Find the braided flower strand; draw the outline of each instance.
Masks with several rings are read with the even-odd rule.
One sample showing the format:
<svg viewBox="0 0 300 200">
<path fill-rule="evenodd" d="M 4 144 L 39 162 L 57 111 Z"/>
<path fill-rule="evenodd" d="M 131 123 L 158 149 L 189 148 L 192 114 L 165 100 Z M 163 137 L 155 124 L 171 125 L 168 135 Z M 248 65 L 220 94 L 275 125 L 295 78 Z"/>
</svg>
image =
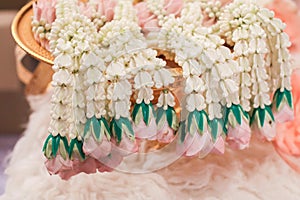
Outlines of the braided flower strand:
<svg viewBox="0 0 300 200">
<path fill-rule="evenodd" d="M 242 108 L 251 114 L 251 124 L 256 133 L 261 137 L 270 141 L 276 136 L 276 126 L 275 121 L 282 122 L 293 118 L 293 112 L 290 79 L 291 74 L 290 57 L 288 50 L 290 43 L 287 35 L 283 32 L 284 24 L 278 19 L 274 18 L 274 13 L 264 8 L 261 8 L 251 1 L 245 1 L 237 0 L 225 7 L 215 28 L 219 33 L 221 37 L 225 38 L 227 44 L 233 47 L 235 57 L 238 61 L 239 65 L 242 69 L 240 76 L 240 99 Z M 273 105 L 271 105 L 272 101 L 270 95 L 271 90 L 275 92 L 273 100 Z"/>
</svg>

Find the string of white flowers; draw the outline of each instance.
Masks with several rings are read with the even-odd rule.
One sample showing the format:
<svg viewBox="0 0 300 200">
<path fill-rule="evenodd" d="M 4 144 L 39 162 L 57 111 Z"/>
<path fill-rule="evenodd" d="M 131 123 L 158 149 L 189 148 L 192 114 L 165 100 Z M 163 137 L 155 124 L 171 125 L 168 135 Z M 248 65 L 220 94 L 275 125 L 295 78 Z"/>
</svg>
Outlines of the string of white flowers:
<svg viewBox="0 0 300 200">
<path fill-rule="evenodd" d="M 162 42 L 158 42 L 162 45 L 161 48 L 174 49 L 175 55 L 175 60 L 183 69 L 183 76 L 187 79 L 186 90 L 188 106 L 192 101 L 194 95 L 189 95 L 192 93 L 197 92 L 197 103 L 196 107 L 201 110 L 207 107 L 210 119 L 222 117 L 221 107 L 220 103 L 222 99 L 226 99 L 227 106 L 231 106 L 232 102 L 239 105 L 239 101 L 235 99 L 238 89 L 236 83 L 232 79 L 235 74 L 240 72 L 234 60 L 229 49 L 223 46 L 224 42 L 222 39 L 215 34 L 213 34 L 211 28 L 201 27 L 201 19 L 204 17 L 198 12 L 190 12 L 193 11 L 200 10 L 201 5 L 199 2 L 187 3 L 182 11 L 182 17 L 177 19 L 170 16 L 169 19 L 162 28 L 161 34 Z M 205 91 L 207 91 L 206 103 L 204 103 L 204 97 L 200 95 Z M 200 24 L 194 23 L 194 19 L 200 19 Z M 187 110 L 193 111 L 194 105 Z M 189 27 L 181 31 L 181 27 Z M 196 88 L 190 87 L 192 85 L 198 86 Z M 223 91 L 221 92 L 214 92 L 216 91 Z"/>
<path fill-rule="evenodd" d="M 135 50 L 141 42 L 136 38 L 143 37 L 139 34 L 140 29 L 136 27 L 133 21 L 133 14 L 135 14 L 131 1 L 118 1 L 114 11 L 115 15 L 113 20 L 105 24 L 101 29 L 99 33 L 99 42 L 103 51 L 104 60 L 107 65 L 105 73 L 105 78 L 111 83 L 107 88 L 108 110 L 108 114 L 112 119 L 111 124 L 112 132 L 114 139 L 118 145 L 122 146 L 123 141 L 129 139 L 131 144 L 134 144 L 134 134 L 130 120 L 130 111 L 131 103 L 130 99 L 132 94 L 132 87 L 129 81 L 132 77 L 131 72 L 132 70 L 129 64 L 131 57 L 131 52 Z M 128 149 L 126 150 L 132 151 L 132 149 Z"/>
<path fill-rule="evenodd" d="M 172 50 L 173 53 L 175 53 L 175 62 L 182 66 L 183 72 L 183 76 L 186 80 L 185 92 L 187 95 L 187 109 L 191 112 L 197 108 L 197 110 L 202 110 L 206 107 L 202 93 L 205 89 L 205 84 L 203 80 L 200 76 L 204 71 L 206 69 L 202 69 L 203 66 L 199 64 L 195 58 L 199 55 L 202 49 L 193 42 L 191 37 L 186 37 L 179 27 L 181 22 L 178 18 L 170 17 L 163 25 L 162 30 L 160 34 L 159 40 L 160 48 L 165 49 Z"/>
<path fill-rule="evenodd" d="M 252 3 L 248 4 L 237 1 L 225 7 L 217 26 L 220 28 L 220 35 L 224 36 L 228 44 L 234 46 L 234 54 L 238 61 L 239 65 L 242 69 L 242 72 L 240 76 L 240 99 L 242 107 L 247 111 L 250 111 L 251 107 L 250 102 L 252 98 L 253 101 L 253 107 L 256 108 L 260 107 L 263 108 L 267 105 L 271 104 L 269 93 L 270 89 L 268 83 L 270 79 L 265 68 L 266 63 L 264 58 L 270 52 L 267 48 L 265 31 L 260 27 L 260 23 L 256 15 L 259 7 Z"/>
<path fill-rule="evenodd" d="M 52 84 L 54 88 L 54 93 L 51 100 L 52 105 L 51 114 L 51 118 L 49 130 L 50 133 L 55 136 L 59 134 L 62 136 L 65 136 L 69 134 L 70 128 L 72 115 L 69 111 L 72 107 L 72 98 L 73 84 L 71 76 L 71 69 L 74 64 L 68 54 L 73 54 L 73 49 L 70 41 L 67 41 L 62 38 L 59 38 L 59 30 L 63 30 L 64 26 L 68 23 L 62 19 L 53 23 L 53 28 L 50 34 L 50 39 L 55 42 L 50 43 L 50 47 L 55 56 L 53 69 L 55 73 L 54 72 Z M 64 1 L 57 1 L 56 9 L 60 10 L 60 7 L 64 5 Z"/>
<path fill-rule="evenodd" d="M 105 62 L 109 64 L 106 70 L 106 79 L 113 83 L 108 87 L 108 99 L 112 101 L 110 105 L 110 110 L 109 114 L 112 118 L 114 115 L 117 119 L 121 117 L 129 117 L 130 115 L 129 111 L 131 102 L 130 103 L 130 99 L 132 92 L 131 85 L 128 80 L 132 77 L 132 66 L 128 65 L 131 58 L 131 52 L 143 47 L 144 46 L 139 39 L 141 36 L 137 28 L 134 23 L 129 21 L 125 19 L 119 20 L 114 20 L 104 25 L 99 33 L 100 37 L 101 43 L 105 49 Z"/>
<path fill-rule="evenodd" d="M 285 25 L 280 19 L 274 18 L 274 13 L 269 10 L 264 8 L 260 8 L 259 12 L 257 14 L 258 19 L 262 22 L 262 26 L 267 34 L 268 42 L 268 46 L 270 50 L 269 57 L 269 65 L 272 66 L 271 68 L 272 88 L 275 90 L 279 88 L 282 93 L 284 89 L 291 90 L 291 82 L 290 78 L 292 73 L 292 69 L 290 61 L 291 59 L 288 48 L 291 46 L 288 35 L 282 31 L 285 29 Z"/>
<path fill-rule="evenodd" d="M 107 82 L 103 73 L 105 69 L 104 61 L 102 57 L 101 51 L 95 45 L 90 52 L 84 52 L 80 61 L 81 63 L 81 70 L 86 71 L 84 78 L 84 83 L 86 87 L 85 91 L 87 108 L 86 112 L 86 116 L 88 119 L 94 117 L 94 116 L 99 119 L 106 115 L 105 100 L 106 102 L 106 82 Z"/>
</svg>

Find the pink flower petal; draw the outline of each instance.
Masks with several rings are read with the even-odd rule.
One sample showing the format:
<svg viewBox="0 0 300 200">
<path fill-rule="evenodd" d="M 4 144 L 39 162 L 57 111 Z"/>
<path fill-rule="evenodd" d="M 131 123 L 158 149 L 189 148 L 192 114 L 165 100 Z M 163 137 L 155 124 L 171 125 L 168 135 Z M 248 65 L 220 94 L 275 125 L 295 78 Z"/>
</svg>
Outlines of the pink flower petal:
<svg viewBox="0 0 300 200">
<path fill-rule="evenodd" d="M 224 154 L 225 150 L 225 142 L 223 138 L 224 137 L 219 136 L 213 146 L 213 148 L 211 152 L 211 153 L 220 154 Z"/>
<path fill-rule="evenodd" d="M 274 140 L 274 139 L 276 135 L 276 123 L 272 123 L 270 124 L 266 122 L 263 127 L 259 128 L 255 124 L 253 130 L 254 132 L 258 137 L 259 138 L 263 140 L 271 141 Z"/>
<path fill-rule="evenodd" d="M 174 130 L 171 128 L 169 126 L 167 122 L 165 122 L 164 127 L 163 125 L 162 129 L 158 130 L 157 135 L 157 140 L 162 143 L 171 143 L 169 142 L 173 141 L 174 137 Z"/>
<path fill-rule="evenodd" d="M 279 112 L 275 112 L 274 115 L 275 119 L 277 123 L 283 123 L 288 121 L 292 121 L 294 118 L 294 110 L 289 107 L 288 105 L 284 105 L 284 106 Z"/>
<path fill-rule="evenodd" d="M 251 136 L 251 130 L 247 122 L 243 119 L 242 118 L 242 123 L 234 128 L 231 126 L 230 125 L 228 129 L 227 142 L 231 148 L 235 149 L 239 149 L 239 150 L 247 148 L 249 145 L 250 140 Z"/>
<path fill-rule="evenodd" d="M 133 122 L 133 128 L 135 135 L 136 138 L 145 139 L 150 138 L 156 135 L 157 133 L 157 126 L 154 118 L 152 118 L 148 126 L 147 126 L 143 120 L 142 119 L 138 125 L 135 125 Z"/>
<path fill-rule="evenodd" d="M 113 138 L 112 141 L 113 149 L 115 149 L 121 156 L 125 156 L 129 155 L 138 151 L 138 146 L 136 142 L 130 139 L 125 135 L 123 135 L 121 142 L 118 144 L 116 144 L 116 142 Z"/>
<path fill-rule="evenodd" d="M 99 158 L 106 157 L 111 151 L 111 142 L 104 136 L 101 142 L 102 143 L 98 143 L 93 136 L 90 137 L 84 140 L 83 146 L 83 150 L 85 154 L 90 156 L 96 159 L 101 159 Z"/>
<path fill-rule="evenodd" d="M 98 165 L 98 171 L 102 172 L 107 171 L 111 171 L 116 168 L 116 167 L 120 165 L 120 164 L 123 160 L 123 156 L 119 153 L 119 149 L 114 146 L 112 149 L 112 150 L 110 155 L 100 159 L 99 161 L 100 163 Z"/>
<path fill-rule="evenodd" d="M 186 136 L 184 143 L 184 147 L 186 150 L 185 155 L 188 156 L 193 156 L 200 152 L 201 150 L 205 148 L 205 146 L 211 143 L 211 137 L 209 132 L 207 131 L 201 135 L 200 134 L 196 132 L 193 136 L 191 134 L 187 133 Z"/>
</svg>

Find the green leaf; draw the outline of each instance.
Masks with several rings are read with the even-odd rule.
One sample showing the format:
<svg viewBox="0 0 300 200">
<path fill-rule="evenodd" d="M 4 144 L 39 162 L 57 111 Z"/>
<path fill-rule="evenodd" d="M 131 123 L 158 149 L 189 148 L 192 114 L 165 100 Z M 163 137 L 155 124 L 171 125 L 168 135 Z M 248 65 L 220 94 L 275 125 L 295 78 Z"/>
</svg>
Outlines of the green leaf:
<svg viewBox="0 0 300 200">
<path fill-rule="evenodd" d="M 250 121 L 250 125 L 252 125 L 256 118 L 256 115 L 258 111 L 258 108 L 255 108 L 252 114 Z"/>
<path fill-rule="evenodd" d="M 285 95 L 290 108 L 293 108 L 293 101 L 291 91 L 290 91 L 286 89 L 285 90 Z"/>
<path fill-rule="evenodd" d="M 263 127 L 265 120 L 265 116 L 266 112 L 265 114 L 265 109 L 263 109 L 259 108 L 258 113 L 259 118 L 260 126 Z"/>
<path fill-rule="evenodd" d="M 278 88 L 277 98 L 275 100 L 276 104 L 276 108 L 277 110 L 282 102 L 284 95 L 284 93 L 279 91 L 281 90 L 279 89 Z"/>
<path fill-rule="evenodd" d="M 227 130 L 223 132 L 227 133 L 225 132 L 227 132 L 228 122 L 229 116 L 231 109 L 227 107 L 225 107 L 224 121 L 223 130 Z"/>
<path fill-rule="evenodd" d="M 82 159 L 85 159 L 85 155 L 82 148 L 83 146 L 83 141 L 77 141 L 77 143 L 76 144 L 79 151 L 80 155 Z"/>
<path fill-rule="evenodd" d="M 201 111 L 199 117 L 200 117 L 198 122 L 198 126 L 201 134 L 202 132 L 203 134 L 204 130 L 205 120 L 207 123 L 207 119 L 205 111 Z"/>
<path fill-rule="evenodd" d="M 134 135 L 134 133 L 131 122 L 130 121 L 128 118 L 121 118 L 122 122 L 127 128 L 129 132 L 129 135 L 127 134 L 128 137 L 132 139 L 135 138 Z"/>
<path fill-rule="evenodd" d="M 49 140 L 53 138 L 52 134 L 49 134 L 49 135 L 45 141 L 43 147 L 43 149 L 41 150 L 45 151 L 48 145 Z"/>
<path fill-rule="evenodd" d="M 242 122 L 242 118 L 240 110 L 238 106 L 234 105 L 232 105 L 231 109 L 236 119 L 237 122 L 239 122 L 237 123 L 241 125 Z"/>
<path fill-rule="evenodd" d="M 143 102 L 142 103 L 142 107 L 143 119 L 146 125 L 148 126 L 150 121 L 149 119 L 150 117 L 150 112 L 149 114 L 150 110 L 149 105 L 148 105 Z"/>
<path fill-rule="evenodd" d="M 248 112 L 246 112 L 239 104 L 239 107 L 243 114 L 245 118 L 249 120 L 250 117 Z"/>
<path fill-rule="evenodd" d="M 219 122 L 218 119 L 214 119 L 210 121 L 211 132 L 213 140 L 214 141 L 216 141 L 218 134 L 218 126 Z"/>
<path fill-rule="evenodd" d="M 59 147 L 60 141 L 60 136 L 58 135 L 54 137 L 53 136 L 52 143 L 52 155 L 55 157 L 57 153 Z"/>
<path fill-rule="evenodd" d="M 179 127 L 180 131 L 179 129 L 180 133 L 180 143 L 182 143 L 185 139 L 187 130 L 186 132 L 186 121 L 182 121 L 182 123 L 181 121 Z"/>
<path fill-rule="evenodd" d="M 188 122 L 187 120 L 188 124 L 188 132 L 191 133 L 191 128 L 193 116 L 193 112 L 190 112 L 188 115 Z"/>
<path fill-rule="evenodd" d="M 62 140 L 66 151 L 68 152 L 69 150 L 68 141 L 66 137 L 65 136 L 60 139 Z"/>
<path fill-rule="evenodd" d="M 280 89 L 277 89 L 274 94 L 273 99 L 277 99 L 278 94 L 280 91 Z"/>
<path fill-rule="evenodd" d="M 173 119 L 173 115 L 172 110 L 169 106 L 167 110 L 166 109 L 166 114 L 167 120 L 169 127 L 172 127 Z"/>
<path fill-rule="evenodd" d="M 69 150 L 66 150 L 63 140 L 61 140 L 60 143 L 59 150 L 60 154 L 65 161 L 67 159 L 68 151 Z"/>
<path fill-rule="evenodd" d="M 95 118 L 97 117 L 94 117 L 90 120 L 92 120 L 92 123 L 93 133 L 96 140 L 101 141 L 100 135 L 100 131 L 101 127 L 99 121 Z"/>
<path fill-rule="evenodd" d="M 73 151 L 75 143 L 74 140 L 75 139 L 71 140 L 69 148 L 69 158 L 71 158 Z"/>
<path fill-rule="evenodd" d="M 112 139 L 111 138 L 111 134 L 109 126 L 107 120 L 103 117 L 102 116 L 100 120 L 99 118 L 99 124 L 103 124 L 104 126 L 101 125 L 101 128 L 104 129 L 104 132 L 108 140 Z"/>
<path fill-rule="evenodd" d="M 73 153 L 78 152 L 80 157 L 84 160 L 85 159 L 85 155 L 82 149 L 83 143 L 83 141 L 78 141 L 78 139 L 76 138 L 74 139 L 72 139 L 70 144 L 69 153 L 69 158 L 71 158 L 73 154 Z"/>
<path fill-rule="evenodd" d="M 154 118 L 156 118 L 156 114 L 153 104 L 150 102 L 151 107 Z"/>
<path fill-rule="evenodd" d="M 161 107 L 157 109 L 157 113 L 156 122 L 158 124 L 162 117 L 165 113 L 165 110 Z"/>
<path fill-rule="evenodd" d="M 193 115 L 195 122 L 196 122 L 198 131 L 200 132 L 199 124 L 200 118 L 200 112 L 195 110 L 194 112 L 193 110 Z"/>
<path fill-rule="evenodd" d="M 141 107 L 141 104 L 135 104 L 135 105 L 132 112 L 132 117 L 134 122 L 136 123 L 136 117 L 138 112 Z"/>
<path fill-rule="evenodd" d="M 179 125 L 177 116 L 174 108 L 173 107 L 169 108 L 172 110 L 172 117 L 173 115 L 172 125 L 170 127 L 174 130 L 174 134 L 176 134 L 176 130 L 178 129 Z"/>
<path fill-rule="evenodd" d="M 53 157 L 52 154 L 52 140 L 48 140 L 50 141 L 48 142 L 46 148 L 45 146 L 44 155 L 47 157 L 45 158 L 51 159 Z"/>
<path fill-rule="evenodd" d="M 113 133 L 117 143 L 120 143 L 122 139 L 122 124 L 118 123 L 119 120 L 113 120 L 112 124 L 113 128 Z"/>
<path fill-rule="evenodd" d="M 92 121 L 91 119 L 87 119 L 87 121 L 84 128 L 84 132 L 83 137 L 86 137 L 87 132 L 90 130 L 90 125 Z"/>
<path fill-rule="evenodd" d="M 265 109 L 268 113 L 272 120 L 272 121 L 276 121 L 275 120 L 272 110 L 270 106 L 266 106 Z"/>
</svg>

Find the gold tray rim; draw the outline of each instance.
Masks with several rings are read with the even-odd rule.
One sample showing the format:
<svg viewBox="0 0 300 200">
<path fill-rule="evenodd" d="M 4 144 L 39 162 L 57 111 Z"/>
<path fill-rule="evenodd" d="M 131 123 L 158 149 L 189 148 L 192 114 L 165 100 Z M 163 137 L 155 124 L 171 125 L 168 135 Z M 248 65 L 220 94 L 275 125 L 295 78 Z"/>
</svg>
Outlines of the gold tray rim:
<svg viewBox="0 0 300 200">
<path fill-rule="evenodd" d="M 14 39 L 18 46 L 24 50 L 26 52 L 35 58 L 48 64 L 53 65 L 53 59 L 50 59 L 43 56 L 36 51 L 25 43 L 21 38 L 19 34 L 19 27 L 20 23 L 23 19 L 24 15 L 31 11 L 32 10 L 32 6 L 35 1 L 30 1 L 30 2 L 23 6 L 18 12 L 14 18 L 12 23 L 11 28 L 12 35 Z M 49 57 L 52 57 L 51 53 L 45 49 L 49 54 Z M 28 26 L 32 26 L 31 25 L 30 21 L 25 21 L 28 22 Z M 41 46 L 37 43 L 37 45 Z"/>
</svg>

